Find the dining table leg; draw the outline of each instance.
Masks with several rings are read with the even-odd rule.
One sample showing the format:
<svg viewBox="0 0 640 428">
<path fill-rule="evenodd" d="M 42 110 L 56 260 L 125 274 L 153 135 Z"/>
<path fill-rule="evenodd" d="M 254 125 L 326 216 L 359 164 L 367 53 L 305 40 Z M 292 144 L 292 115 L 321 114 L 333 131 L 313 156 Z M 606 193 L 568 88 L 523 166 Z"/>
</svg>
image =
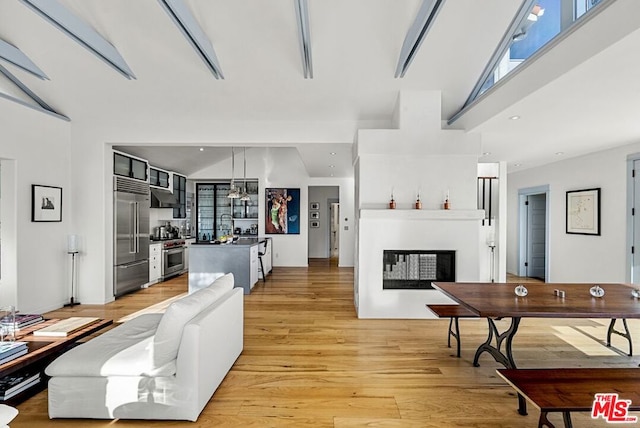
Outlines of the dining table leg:
<svg viewBox="0 0 640 428">
<path fill-rule="evenodd" d="M 511 317 L 510 327 L 502 333 L 499 332 L 494 320 L 491 318 L 487 318 L 489 329 L 487 340 L 479 346 L 475 354 L 473 365 L 479 367 L 478 359 L 483 352 L 487 352 L 493 357 L 495 361 L 501 364 L 506 368 L 511 369 L 517 368 L 512 354 L 512 342 L 518 328 L 521 318 L 519 317 Z M 505 347 L 505 351 L 500 350 L 504 341 Z M 495 345 L 492 343 L 495 336 Z"/>
<path fill-rule="evenodd" d="M 517 368 L 512 353 L 512 342 L 520 323 L 521 317 L 512 317 L 510 325 L 508 329 L 501 333 L 499 332 L 494 320 L 489 317 L 487 318 L 489 329 L 487 340 L 479 346 L 475 354 L 473 365 L 479 367 L 478 359 L 483 352 L 489 353 L 494 359 L 497 362 L 509 369 L 513 369 Z M 518 413 L 522 415 L 527 415 L 527 407 L 525 397 L 518 393 Z M 503 354 L 502 347 L 504 341 L 505 350 Z M 495 345 L 493 344 L 495 336 Z"/>
</svg>

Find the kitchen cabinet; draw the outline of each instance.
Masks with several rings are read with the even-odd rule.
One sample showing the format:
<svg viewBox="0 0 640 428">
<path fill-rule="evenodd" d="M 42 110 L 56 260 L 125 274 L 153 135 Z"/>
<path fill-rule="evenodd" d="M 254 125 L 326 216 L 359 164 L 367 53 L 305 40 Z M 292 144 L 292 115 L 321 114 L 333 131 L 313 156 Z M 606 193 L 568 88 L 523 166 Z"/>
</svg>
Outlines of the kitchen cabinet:
<svg viewBox="0 0 640 428">
<path fill-rule="evenodd" d="M 156 244 L 151 244 L 149 247 L 149 285 L 159 282 L 161 275 L 161 268 L 162 246 L 161 242 Z"/>
<path fill-rule="evenodd" d="M 259 273 L 258 245 L 250 246 L 250 283 L 252 288 L 254 284 L 258 281 Z"/>
<path fill-rule="evenodd" d="M 189 261 L 189 256 L 190 246 L 194 243 L 196 242 L 196 238 L 186 238 L 185 241 L 184 262 L 185 272 L 188 271 Z"/>
<path fill-rule="evenodd" d="M 258 181 L 246 181 L 246 189 L 250 199 L 247 201 L 243 201 L 238 198 L 233 200 L 233 216 L 234 220 L 239 219 L 258 219 Z M 245 186 L 243 183 L 240 188 Z"/>
<path fill-rule="evenodd" d="M 186 177 L 173 173 L 173 193 L 177 200 L 179 205 L 173 208 L 173 218 L 179 218 L 181 219 L 186 218 L 186 207 L 187 203 L 186 199 Z"/>
<path fill-rule="evenodd" d="M 150 181 L 150 185 L 159 187 L 167 189 L 169 188 L 169 172 L 157 169 L 157 168 L 150 167 L 149 174 Z"/>
<path fill-rule="evenodd" d="M 190 246 L 189 267 L 189 282 L 188 286 L 189 294 L 208 286 L 223 273 L 233 273 L 236 287 L 242 287 L 245 294 L 249 294 L 258 281 L 258 240 L 254 238 L 243 238 L 232 244 L 215 244 L 198 242 Z"/>
<path fill-rule="evenodd" d="M 258 180 L 246 181 L 246 188 L 246 189 L 250 199 L 247 201 L 243 201 L 239 199 L 233 199 L 233 226 L 234 234 L 245 235 L 250 235 L 257 236 L 258 212 L 259 207 L 258 196 Z M 239 186 L 244 189 L 245 184 L 241 183 Z"/>
<path fill-rule="evenodd" d="M 233 228 L 231 212 L 231 199 L 227 197 L 230 187 L 229 182 L 225 183 L 196 183 L 196 236 L 198 241 L 209 241 L 231 233 Z"/>
<path fill-rule="evenodd" d="M 143 181 L 148 181 L 148 164 L 146 161 L 122 154 L 123 153 L 114 152 L 114 160 L 113 171 L 114 175 L 123 176 Z"/>
</svg>

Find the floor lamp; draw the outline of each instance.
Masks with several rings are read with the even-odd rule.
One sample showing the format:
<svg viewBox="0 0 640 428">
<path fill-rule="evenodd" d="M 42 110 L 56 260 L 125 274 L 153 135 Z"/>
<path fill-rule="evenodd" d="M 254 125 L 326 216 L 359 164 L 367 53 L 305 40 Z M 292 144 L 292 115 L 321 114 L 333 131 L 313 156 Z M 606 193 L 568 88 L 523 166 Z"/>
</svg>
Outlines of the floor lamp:
<svg viewBox="0 0 640 428">
<path fill-rule="evenodd" d="M 74 300 L 74 286 L 76 274 L 76 256 L 79 252 L 78 245 L 78 239 L 77 235 L 69 235 L 68 238 L 67 253 L 71 255 L 72 259 L 71 280 L 71 294 L 69 303 L 65 304 L 65 307 L 69 306 L 72 307 L 81 303 Z"/>
</svg>

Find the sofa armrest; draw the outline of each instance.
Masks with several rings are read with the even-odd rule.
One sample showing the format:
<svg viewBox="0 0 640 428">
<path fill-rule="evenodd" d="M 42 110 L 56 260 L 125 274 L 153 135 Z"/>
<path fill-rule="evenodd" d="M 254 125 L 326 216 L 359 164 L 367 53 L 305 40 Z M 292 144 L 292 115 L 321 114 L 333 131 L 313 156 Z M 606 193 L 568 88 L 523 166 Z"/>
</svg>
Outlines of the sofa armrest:
<svg viewBox="0 0 640 428">
<path fill-rule="evenodd" d="M 228 292 L 190 321 L 184 328 L 177 359 L 176 378 L 179 383 L 197 387 L 197 399 L 193 401 L 197 408 L 196 418 L 224 378 L 242 351 L 243 347 L 243 288 L 234 288 Z"/>
</svg>

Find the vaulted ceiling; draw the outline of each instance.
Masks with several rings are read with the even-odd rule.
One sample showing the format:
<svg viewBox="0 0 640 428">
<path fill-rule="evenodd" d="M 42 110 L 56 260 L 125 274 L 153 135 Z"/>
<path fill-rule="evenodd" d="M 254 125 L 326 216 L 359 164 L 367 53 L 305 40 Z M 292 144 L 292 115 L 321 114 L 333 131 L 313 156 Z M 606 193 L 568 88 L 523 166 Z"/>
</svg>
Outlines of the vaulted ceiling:
<svg viewBox="0 0 640 428">
<path fill-rule="evenodd" d="M 57 0 L 115 46 L 136 77 L 128 80 L 18 0 L 0 0 L 0 38 L 23 51 L 51 80 L 40 79 L 0 59 L 1 64 L 57 112 L 70 118 L 72 126 L 118 126 L 154 164 L 189 174 L 196 169 L 191 153 L 202 162 L 216 162 L 226 151 L 213 149 L 211 161 L 192 148 L 199 146 L 297 146 L 311 176 L 351 175 L 348 161 L 342 171 L 329 170 L 321 153 L 336 151 L 348 159 L 356 129 L 388 127 L 399 90 L 440 90 L 442 94 L 442 117 L 445 121 L 459 111 L 521 3 L 513 0 L 448 0 L 442 7 L 404 77 L 394 77 L 404 38 L 423 2 L 419 0 L 308 0 L 308 16 L 313 78 L 304 78 L 295 0 L 184 0 L 214 49 L 225 79 L 216 79 L 157 0 Z M 640 140 L 640 127 L 636 106 L 640 93 L 640 61 L 636 53 L 640 45 L 640 3 L 636 0 L 607 0 L 608 6 L 533 64 L 500 84 L 451 126 L 481 133 L 486 161 L 507 161 L 511 171 L 558 160 L 557 151 L 568 157 Z M 162 123 L 189 130 L 163 139 L 144 129 Z M 0 92 L 25 99 L 12 83 L 0 77 Z M 0 116 L 10 100 L 0 99 Z M 111 142 L 126 147 L 129 139 Z M 507 117 L 518 114 L 522 120 L 509 121 Z"/>
</svg>

